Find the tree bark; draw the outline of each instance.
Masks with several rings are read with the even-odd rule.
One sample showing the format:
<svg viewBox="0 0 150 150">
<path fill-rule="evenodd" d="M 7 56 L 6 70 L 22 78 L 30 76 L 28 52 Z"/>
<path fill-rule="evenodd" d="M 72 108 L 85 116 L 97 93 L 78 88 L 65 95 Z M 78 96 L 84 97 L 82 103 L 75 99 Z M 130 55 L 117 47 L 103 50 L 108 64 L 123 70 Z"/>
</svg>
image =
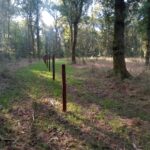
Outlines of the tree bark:
<svg viewBox="0 0 150 150">
<path fill-rule="evenodd" d="M 150 0 L 147 0 L 147 1 L 149 5 L 147 6 L 149 6 L 147 12 L 148 16 L 147 21 L 147 47 L 145 59 L 145 65 L 148 66 L 150 65 L 150 5 L 149 7 L 150 3 Z"/>
<path fill-rule="evenodd" d="M 78 29 L 78 25 L 79 24 L 75 23 L 73 25 L 74 30 L 73 31 L 73 35 L 72 48 L 72 63 L 75 64 L 76 64 L 76 47 L 77 41 Z"/>
<path fill-rule="evenodd" d="M 70 43 L 69 47 L 70 45 L 69 49 L 70 47 L 70 52 L 72 52 L 72 48 L 73 38 L 73 29 L 72 24 L 68 25 L 70 26 Z"/>
<path fill-rule="evenodd" d="M 147 43 L 147 47 L 145 59 L 145 65 L 148 67 L 150 64 L 150 37 L 147 38 L 149 38 Z"/>
<path fill-rule="evenodd" d="M 118 75 L 122 78 L 126 78 L 130 77 L 130 75 L 126 68 L 125 58 L 124 53 L 124 36 L 125 22 L 124 24 L 125 16 L 125 4 L 124 0 L 115 0 L 115 18 L 114 29 L 114 33 L 113 50 L 113 69 L 115 74 Z"/>
</svg>

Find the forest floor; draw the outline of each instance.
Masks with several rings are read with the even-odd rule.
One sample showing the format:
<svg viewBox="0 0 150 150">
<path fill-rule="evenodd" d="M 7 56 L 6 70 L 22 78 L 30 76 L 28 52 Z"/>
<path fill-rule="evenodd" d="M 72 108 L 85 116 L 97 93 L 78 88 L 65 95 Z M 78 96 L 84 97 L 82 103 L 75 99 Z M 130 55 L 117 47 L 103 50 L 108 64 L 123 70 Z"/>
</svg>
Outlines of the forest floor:
<svg viewBox="0 0 150 150">
<path fill-rule="evenodd" d="M 36 63 L 37 61 L 37 59 L 33 59 L 32 61 L 29 61 L 29 59 L 19 59 L 21 60 L 13 61 L 8 61 L 0 62 L 0 95 L 2 91 L 8 87 L 9 87 L 9 80 L 10 80 L 12 79 L 8 77 L 10 72 L 12 72 L 10 73 L 14 72 L 20 68 L 21 68 L 31 65 L 32 63 Z"/>
<path fill-rule="evenodd" d="M 127 59 L 127 66 L 133 77 L 122 81 L 112 75 L 111 71 L 112 67 L 112 60 L 107 58 L 102 58 L 96 61 L 90 59 L 86 64 L 70 65 L 64 60 L 56 60 L 56 80 L 52 81 L 52 73 L 49 72 L 43 62 L 38 62 L 20 67 L 16 67 L 15 71 L 9 70 L 0 72 L 0 150 L 149 150 L 150 148 L 150 71 L 144 68 L 143 60 L 137 59 Z M 61 64 L 66 62 L 67 72 L 67 93 L 68 109 L 66 113 L 62 113 L 61 82 Z"/>
</svg>

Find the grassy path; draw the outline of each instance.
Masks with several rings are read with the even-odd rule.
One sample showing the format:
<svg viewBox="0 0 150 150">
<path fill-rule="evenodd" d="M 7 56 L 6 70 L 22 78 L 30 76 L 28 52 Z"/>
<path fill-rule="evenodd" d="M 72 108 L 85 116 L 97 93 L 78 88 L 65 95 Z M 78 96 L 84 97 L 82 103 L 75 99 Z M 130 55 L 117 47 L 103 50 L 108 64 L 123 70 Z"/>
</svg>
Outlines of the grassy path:
<svg viewBox="0 0 150 150">
<path fill-rule="evenodd" d="M 56 67 L 56 81 L 53 81 L 51 75 L 43 63 L 41 62 L 19 69 L 15 73 L 8 72 L 4 75 L 8 85 L 0 94 L 0 103 L 4 108 L 0 110 L 0 149 L 5 150 L 9 149 L 14 150 L 64 150 L 106 150 L 110 149 L 115 150 L 125 150 L 123 149 L 131 150 L 139 148 L 146 150 L 150 149 L 150 115 L 149 110 L 150 102 L 148 93 L 141 97 L 141 94 L 138 95 L 139 86 L 144 82 L 142 80 L 139 85 L 136 82 L 137 78 L 130 81 L 124 81 L 122 85 L 120 80 L 118 81 L 114 78 L 110 78 L 107 74 L 107 68 L 99 70 L 92 66 L 72 66 L 67 64 L 68 102 L 68 113 L 62 113 L 61 109 L 61 65 L 65 60 L 57 60 Z"/>
</svg>

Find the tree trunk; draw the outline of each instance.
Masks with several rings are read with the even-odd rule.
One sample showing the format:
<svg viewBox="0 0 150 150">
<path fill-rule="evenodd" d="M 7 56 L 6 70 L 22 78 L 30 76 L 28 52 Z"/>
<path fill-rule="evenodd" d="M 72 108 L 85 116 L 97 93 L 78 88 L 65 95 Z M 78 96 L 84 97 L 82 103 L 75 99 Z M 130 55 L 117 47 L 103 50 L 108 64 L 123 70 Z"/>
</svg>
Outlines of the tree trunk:
<svg viewBox="0 0 150 150">
<path fill-rule="evenodd" d="M 76 47 L 77 41 L 78 29 L 78 25 L 79 24 L 75 23 L 73 25 L 74 30 L 73 31 L 73 37 L 72 50 L 72 63 L 75 64 L 76 64 Z"/>
<path fill-rule="evenodd" d="M 33 57 L 35 58 L 36 54 L 35 49 L 35 44 L 34 35 L 33 26 L 31 26 L 31 32 L 32 44 Z"/>
<path fill-rule="evenodd" d="M 57 54 L 58 50 L 58 46 L 59 48 L 58 43 L 58 26 L 57 19 L 55 19 L 55 51 L 53 51 L 53 54 Z"/>
<path fill-rule="evenodd" d="M 32 24 L 33 20 L 32 7 L 30 2 L 29 13 L 28 23 L 29 33 L 30 47 L 30 55 L 34 55 L 32 56 L 35 57 L 35 47 L 34 36 L 34 32 L 33 25 Z"/>
<path fill-rule="evenodd" d="M 31 47 L 32 49 L 31 42 L 31 34 L 30 30 L 31 26 L 30 25 L 30 20 L 28 15 L 27 20 L 27 41 L 28 45 L 27 43 L 28 47 L 28 54 L 29 62 L 31 62 L 32 61 L 31 56 Z"/>
<path fill-rule="evenodd" d="M 39 28 L 39 0 L 37 0 L 36 7 L 36 32 L 37 42 L 36 40 L 37 44 L 37 50 L 38 58 L 40 59 L 41 50 L 40 49 L 40 41 Z"/>
<path fill-rule="evenodd" d="M 120 76 L 122 78 L 126 78 L 130 77 L 130 75 L 126 68 L 126 66 L 124 54 L 124 32 L 125 26 L 124 22 L 125 18 L 125 4 L 124 0 L 115 0 L 115 16 L 114 33 L 113 50 L 113 69 L 115 74 Z"/>
<path fill-rule="evenodd" d="M 145 65 L 148 66 L 150 65 L 150 35 L 149 35 L 147 43 L 147 47 L 145 59 Z"/>
<path fill-rule="evenodd" d="M 148 7 L 149 5 L 147 12 L 148 16 L 147 20 L 148 18 L 147 23 L 147 49 L 145 59 L 145 65 L 148 66 L 150 65 L 150 5 L 149 7 L 150 3 L 150 0 L 147 0 L 148 4 L 149 3 Z"/>
<path fill-rule="evenodd" d="M 70 48 L 70 53 L 72 50 L 73 38 L 73 29 L 72 24 L 68 25 L 70 26 L 70 46 L 69 44 Z"/>
</svg>

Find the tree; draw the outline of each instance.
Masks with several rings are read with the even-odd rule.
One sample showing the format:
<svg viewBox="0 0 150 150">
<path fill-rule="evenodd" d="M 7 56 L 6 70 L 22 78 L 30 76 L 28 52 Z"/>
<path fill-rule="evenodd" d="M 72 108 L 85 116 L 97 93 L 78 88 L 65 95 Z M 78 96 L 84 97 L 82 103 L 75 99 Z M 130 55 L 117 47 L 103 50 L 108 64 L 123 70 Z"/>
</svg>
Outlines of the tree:
<svg viewBox="0 0 150 150">
<path fill-rule="evenodd" d="M 28 28 L 25 21 L 20 21 L 19 23 L 17 22 L 12 22 L 11 25 L 11 37 L 14 37 L 12 38 L 11 39 L 11 45 L 12 51 L 16 52 L 14 54 L 14 55 L 16 59 L 20 58 L 24 58 L 28 56 L 30 54 L 26 51 L 28 47 L 28 39 L 27 41 L 28 37 L 27 33 Z"/>
<path fill-rule="evenodd" d="M 145 62 L 146 66 L 149 66 L 150 64 L 150 0 L 147 0 L 147 47 L 146 51 Z"/>
<path fill-rule="evenodd" d="M 59 29 L 60 27 L 59 22 L 61 18 L 59 10 L 59 5 L 54 4 L 56 3 L 51 2 L 46 4 L 46 9 L 51 16 L 53 17 L 54 23 L 55 36 L 55 40 L 54 43 L 55 41 L 55 46 L 52 52 L 54 54 L 55 54 L 59 51 L 60 47 L 59 42 L 60 44 L 59 40 L 60 42 L 59 33 Z"/>
<path fill-rule="evenodd" d="M 8 56 L 11 52 L 11 47 L 10 42 L 11 44 L 10 37 L 10 25 L 12 16 L 14 13 L 13 9 L 13 5 L 11 1 L 9 0 L 5 0 L 7 1 L 0 0 L 0 51 L 4 51 L 3 52 L 8 54 Z"/>
<path fill-rule="evenodd" d="M 138 2 L 142 0 L 128 0 L 126 3 L 126 11 L 125 28 L 125 45 L 126 55 L 131 57 L 138 56 L 142 56 L 142 42 L 140 41 L 143 41 L 142 37 L 139 31 L 139 11 L 141 3 L 142 2 Z"/>
<path fill-rule="evenodd" d="M 70 46 L 72 53 L 72 63 L 75 64 L 76 62 L 76 48 L 78 32 L 78 25 L 85 10 L 89 7 L 90 1 L 91 0 L 62 0 L 63 4 L 62 9 L 62 14 L 64 14 L 67 18 L 67 20 L 69 24 L 70 30 Z"/>
<path fill-rule="evenodd" d="M 113 32 L 114 16 L 114 0 L 99 0 L 101 1 L 101 5 L 102 9 L 101 7 L 102 10 L 99 15 L 99 18 L 102 18 L 102 20 L 100 24 L 103 24 L 101 28 L 102 34 L 102 38 L 103 42 L 102 44 L 104 48 L 104 54 L 108 56 L 109 54 L 109 56 L 112 55 L 112 50 L 113 40 L 112 42 L 113 36 Z"/>
<path fill-rule="evenodd" d="M 130 77 L 130 75 L 126 68 L 125 58 L 124 53 L 124 36 L 125 22 L 124 24 L 125 18 L 125 4 L 124 0 L 115 0 L 115 18 L 114 29 L 114 33 L 113 50 L 113 69 L 115 74 L 118 75 L 122 78 L 126 78 Z"/>
<path fill-rule="evenodd" d="M 28 6 L 27 11 L 28 11 L 27 15 L 28 13 L 27 17 L 28 31 L 29 46 L 29 54 L 32 49 L 33 56 L 34 58 L 36 54 L 35 49 L 35 45 L 34 30 L 34 18 L 33 20 L 34 16 L 34 0 L 33 2 L 32 0 L 28 2 Z"/>
<path fill-rule="evenodd" d="M 21 15 L 24 19 L 25 17 L 27 29 L 27 50 L 28 56 L 31 56 L 31 53 L 34 57 L 36 56 L 35 41 L 35 0 L 21 0 L 17 2 L 17 6 L 19 6 L 19 10 L 20 14 L 19 15 Z M 16 14 L 17 17 L 18 14 Z"/>
<path fill-rule="evenodd" d="M 35 23 L 36 29 L 36 39 L 37 37 L 36 41 L 37 45 L 37 50 L 38 58 L 40 59 L 41 52 L 40 47 L 40 29 L 39 24 L 40 10 L 40 0 L 35 0 L 35 4 L 36 16 L 36 25 Z"/>
</svg>

